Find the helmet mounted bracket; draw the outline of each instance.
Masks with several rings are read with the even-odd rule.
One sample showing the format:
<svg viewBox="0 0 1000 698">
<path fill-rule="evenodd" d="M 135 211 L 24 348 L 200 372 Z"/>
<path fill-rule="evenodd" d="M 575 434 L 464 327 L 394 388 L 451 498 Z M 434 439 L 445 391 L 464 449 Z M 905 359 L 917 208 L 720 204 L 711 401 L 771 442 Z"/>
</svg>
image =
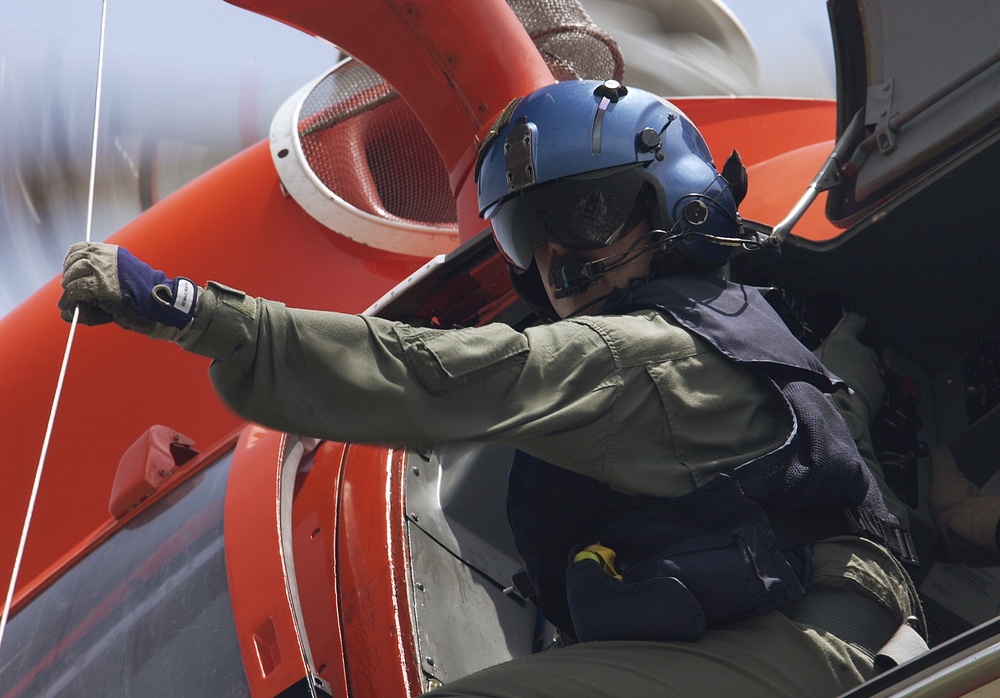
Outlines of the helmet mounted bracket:
<svg viewBox="0 0 1000 698">
<path fill-rule="evenodd" d="M 504 143 L 503 148 L 505 167 L 508 189 L 512 193 L 536 183 L 535 170 L 533 152 L 534 128 L 525 120 L 519 120 L 511 128 Z"/>
<path fill-rule="evenodd" d="M 593 154 L 601 153 L 601 129 L 605 114 L 610 104 L 618 102 L 619 98 L 627 94 L 629 90 L 616 80 L 606 80 L 595 88 L 594 95 L 601 97 L 597 108 L 592 129 L 591 145 Z"/>
</svg>

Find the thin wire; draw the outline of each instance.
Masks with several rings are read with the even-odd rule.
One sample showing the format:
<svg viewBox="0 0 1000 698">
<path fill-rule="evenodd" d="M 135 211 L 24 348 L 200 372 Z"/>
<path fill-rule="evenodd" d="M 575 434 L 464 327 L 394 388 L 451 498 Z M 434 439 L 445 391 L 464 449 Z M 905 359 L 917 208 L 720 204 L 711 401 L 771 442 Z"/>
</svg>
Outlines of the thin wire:
<svg viewBox="0 0 1000 698">
<path fill-rule="evenodd" d="M 79 316 L 79 306 L 74 310 L 44 438 L 15 559 L 10 582 L 0 620 L 0 646 L 1 646 L 11 607 L 19 571 L 47 454 L 57 410 L 60 399 Z M 85 240 L 90 243 L 91 237 L 95 187 L 98 133 L 102 84 L 107 0 L 102 0 L 102 5 L 93 129 Z"/>
<path fill-rule="evenodd" d="M 100 121 L 100 104 L 101 100 L 106 18 L 107 0 L 102 0 L 102 7 L 96 87 L 95 108 L 93 120 L 93 126 L 91 156 L 88 195 L 88 204 L 86 226 L 86 242 L 91 241 L 95 189 L 98 137 L 98 129 Z M 75 320 L 78 313 L 74 313 Z"/>
</svg>

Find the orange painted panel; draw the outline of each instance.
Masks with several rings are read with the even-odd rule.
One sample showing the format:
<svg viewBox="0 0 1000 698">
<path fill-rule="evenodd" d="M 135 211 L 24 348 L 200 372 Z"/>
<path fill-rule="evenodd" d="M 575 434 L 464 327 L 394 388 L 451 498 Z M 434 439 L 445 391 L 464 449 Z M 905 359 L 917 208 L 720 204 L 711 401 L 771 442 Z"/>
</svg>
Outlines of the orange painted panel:
<svg viewBox="0 0 1000 698">
<path fill-rule="evenodd" d="M 337 561 L 346 668 L 352 690 L 356 696 L 412 696 L 420 693 L 419 668 L 416 661 L 407 590 L 408 550 L 406 543 L 403 498 L 404 452 L 377 447 L 352 445 L 348 449 L 342 478 L 337 540 Z"/>
<path fill-rule="evenodd" d="M 345 239 L 321 226 L 282 194 L 264 142 L 213 170 L 159 204 L 111 238 L 169 275 L 185 274 L 200 283 L 214 279 L 256 295 L 280 299 L 293 306 L 359 312 L 426 261 L 378 251 Z M 153 424 L 162 424 L 191 438 L 199 451 L 209 447 L 242 424 L 215 396 L 207 376 L 208 360 L 116 327 L 78 328 L 19 579 L 19 589 L 109 522 L 108 503 L 118 462 L 125 450 Z M 0 412 L 5 432 L 4 486 L 0 491 L 0 578 L 9 579 L 68 331 L 57 310 L 58 282 L 53 281 L 0 321 Z"/>
<path fill-rule="evenodd" d="M 331 687 L 334 695 L 348 695 L 347 678 L 344 669 L 344 653 L 337 597 L 339 578 L 336 562 L 338 500 L 345 444 L 326 442 L 318 447 L 308 473 L 300 474 L 296 487 L 293 510 L 293 543 L 296 572 L 305 625 L 317 672 Z"/>
</svg>

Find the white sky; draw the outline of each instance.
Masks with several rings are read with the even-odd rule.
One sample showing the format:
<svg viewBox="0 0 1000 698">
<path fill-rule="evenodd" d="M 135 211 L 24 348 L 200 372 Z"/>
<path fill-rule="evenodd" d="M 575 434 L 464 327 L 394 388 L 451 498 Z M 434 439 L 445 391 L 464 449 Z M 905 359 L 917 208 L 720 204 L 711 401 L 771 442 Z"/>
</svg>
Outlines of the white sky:
<svg viewBox="0 0 1000 698">
<path fill-rule="evenodd" d="M 834 99 L 835 95 L 835 68 L 832 42 L 825 0 L 726 0 L 726 4 L 741 22 L 754 43 L 760 59 L 762 84 L 769 93 Z"/>
</svg>

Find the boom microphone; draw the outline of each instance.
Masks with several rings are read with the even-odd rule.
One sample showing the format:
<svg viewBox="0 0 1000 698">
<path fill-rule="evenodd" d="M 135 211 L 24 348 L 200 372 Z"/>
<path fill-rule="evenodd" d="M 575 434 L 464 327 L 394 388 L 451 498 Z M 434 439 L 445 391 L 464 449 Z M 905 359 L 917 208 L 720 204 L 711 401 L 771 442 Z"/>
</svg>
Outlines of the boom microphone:
<svg viewBox="0 0 1000 698">
<path fill-rule="evenodd" d="M 583 293 L 593 285 L 603 273 L 609 270 L 601 260 L 588 262 L 568 264 L 550 271 L 550 278 L 552 285 L 556 290 L 554 294 L 556 298 L 562 298 Z"/>
</svg>

